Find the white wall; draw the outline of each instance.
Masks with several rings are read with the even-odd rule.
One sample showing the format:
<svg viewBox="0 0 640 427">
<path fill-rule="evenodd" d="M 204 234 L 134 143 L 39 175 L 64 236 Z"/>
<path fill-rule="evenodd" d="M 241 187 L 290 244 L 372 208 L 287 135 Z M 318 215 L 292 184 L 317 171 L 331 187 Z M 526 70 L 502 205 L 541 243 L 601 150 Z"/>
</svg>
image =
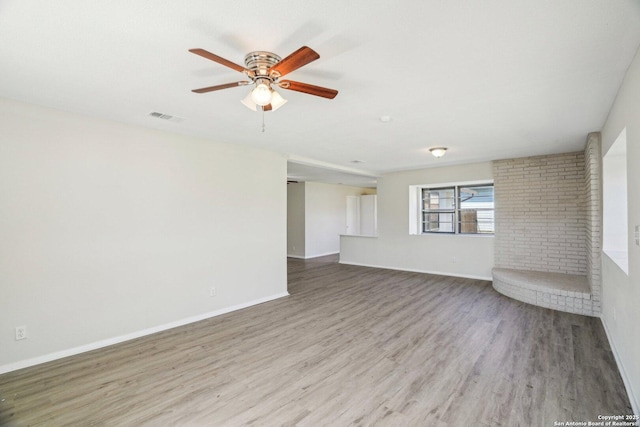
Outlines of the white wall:
<svg viewBox="0 0 640 427">
<path fill-rule="evenodd" d="M 378 182 L 378 238 L 342 236 L 340 246 L 340 262 L 343 263 L 458 276 L 491 279 L 491 270 L 494 264 L 494 246 L 493 237 L 487 236 L 441 235 L 434 234 L 418 235 L 409 235 L 409 186 L 414 185 L 461 182 L 493 179 L 491 162 L 475 164 L 427 169 L 386 174 Z"/>
<path fill-rule="evenodd" d="M 340 235 L 345 233 L 346 221 L 346 197 L 367 194 L 375 194 L 376 190 L 341 185 L 307 182 L 305 188 L 305 252 L 306 258 L 311 258 L 329 254 L 334 254 L 340 252 Z"/>
<path fill-rule="evenodd" d="M 604 226 L 603 230 L 606 237 L 603 243 L 605 252 L 612 251 L 622 251 L 626 252 L 628 248 L 627 211 L 627 179 L 626 156 L 616 156 L 605 159 L 603 171 L 603 182 L 604 186 L 603 201 L 604 205 L 603 214 Z"/>
<path fill-rule="evenodd" d="M 293 183 L 287 185 L 287 255 L 292 257 L 305 258 L 305 182 Z"/>
<path fill-rule="evenodd" d="M 66 355 L 253 303 L 286 295 L 286 159 L 276 154 L 115 123 L 0 99 L 0 340 L 0 372 Z M 14 341 L 14 328 L 26 324 L 28 339 Z M 210 297 L 210 286 L 217 287 L 217 296 Z"/>
<path fill-rule="evenodd" d="M 637 53 L 628 71 L 602 131 L 603 154 L 607 152 L 621 132 L 626 126 L 627 154 L 627 175 L 628 261 L 629 271 L 627 276 L 606 254 L 603 254 L 603 308 L 602 319 L 615 352 L 636 413 L 640 413 L 640 253 L 640 246 L 636 246 L 633 234 L 635 226 L 640 224 L 640 142 L 640 53 Z"/>
</svg>

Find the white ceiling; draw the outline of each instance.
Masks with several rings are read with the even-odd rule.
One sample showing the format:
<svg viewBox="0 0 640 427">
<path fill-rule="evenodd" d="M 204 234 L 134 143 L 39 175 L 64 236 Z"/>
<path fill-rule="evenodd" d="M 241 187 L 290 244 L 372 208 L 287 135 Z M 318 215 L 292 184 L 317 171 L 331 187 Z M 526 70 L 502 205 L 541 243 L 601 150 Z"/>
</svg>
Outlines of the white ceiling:
<svg viewBox="0 0 640 427">
<path fill-rule="evenodd" d="M 377 176 L 365 175 L 356 171 L 346 170 L 339 170 L 330 167 L 296 163 L 289 161 L 287 169 L 287 175 L 289 180 L 301 182 L 307 181 L 360 187 L 377 188 Z"/>
<path fill-rule="evenodd" d="M 187 2 L 166 1 L 0 0 L 0 96 L 108 119 L 207 138 L 211 140 L 260 147 L 339 169 L 354 167 L 353 160 L 364 161 L 356 166 L 367 175 L 390 171 L 578 150 L 583 148 L 587 132 L 600 131 L 627 68 L 640 43 L 640 0 L 492 0 L 483 1 L 402 0 L 398 1 L 346 0 L 248 2 L 199 0 Z M 244 75 L 188 52 L 189 48 L 202 48 L 240 64 L 248 51 L 265 50 L 285 56 L 305 44 L 317 51 L 322 58 L 286 76 L 291 79 L 336 89 L 340 92 L 334 101 L 281 89 L 288 103 L 278 111 L 265 113 L 266 131 L 262 134 L 262 113 L 251 112 L 239 102 L 248 92 L 247 86 L 196 95 L 189 90 L 241 80 Z M 179 122 L 165 121 L 147 116 L 152 110 L 185 118 Z M 444 145 L 450 148 L 444 159 L 432 159 L 427 148 Z M 383 115 L 393 118 L 388 123 L 379 120 Z"/>
</svg>

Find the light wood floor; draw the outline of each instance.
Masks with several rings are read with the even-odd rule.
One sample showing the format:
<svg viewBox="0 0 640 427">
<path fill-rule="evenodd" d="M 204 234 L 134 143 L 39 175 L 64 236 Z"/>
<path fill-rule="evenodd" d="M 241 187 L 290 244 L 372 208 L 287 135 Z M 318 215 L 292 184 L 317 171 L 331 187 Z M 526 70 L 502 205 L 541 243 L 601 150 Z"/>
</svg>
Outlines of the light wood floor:
<svg viewBox="0 0 640 427">
<path fill-rule="evenodd" d="M 332 257 L 313 261 L 289 260 L 289 297 L 122 344 L 0 376 L 0 424 L 14 426 L 173 426 L 278 426 L 282 425 L 319 426 L 375 425 L 412 426 L 552 426 L 554 421 L 597 421 L 597 414 L 626 414 L 632 411 L 599 319 L 552 311 L 511 300 L 493 291 L 490 282 L 340 265 Z"/>
</svg>

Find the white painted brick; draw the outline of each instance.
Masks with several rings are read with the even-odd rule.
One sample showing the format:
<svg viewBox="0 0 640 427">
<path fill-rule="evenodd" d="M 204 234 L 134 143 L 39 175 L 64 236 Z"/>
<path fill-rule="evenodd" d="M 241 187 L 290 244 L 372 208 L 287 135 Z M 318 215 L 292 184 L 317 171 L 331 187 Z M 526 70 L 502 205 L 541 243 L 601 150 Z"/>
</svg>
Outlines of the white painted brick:
<svg viewBox="0 0 640 427">
<path fill-rule="evenodd" d="M 587 275 L 592 294 L 576 293 L 570 296 L 561 293 L 557 300 L 555 294 L 546 292 L 526 293 L 527 301 L 537 301 L 564 310 L 570 303 L 573 311 L 595 316 L 600 312 L 601 284 L 601 194 L 600 190 L 601 168 L 600 133 L 593 133 L 588 135 L 586 149 L 582 152 L 495 161 L 494 170 L 496 218 L 495 251 L 495 262 L 498 267 Z M 509 292 L 516 293 L 523 291 L 515 289 Z"/>
</svg>

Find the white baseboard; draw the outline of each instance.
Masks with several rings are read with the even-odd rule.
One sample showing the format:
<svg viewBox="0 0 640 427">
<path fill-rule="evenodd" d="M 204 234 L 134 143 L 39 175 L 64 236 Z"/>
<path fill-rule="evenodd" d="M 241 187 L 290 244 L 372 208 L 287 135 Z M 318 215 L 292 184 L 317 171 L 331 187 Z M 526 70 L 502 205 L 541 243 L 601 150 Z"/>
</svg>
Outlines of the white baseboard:
<svg viewBox="0 0 640 427">
<path fill-rule="evenodd" d="M 489 276 L 489 277 L 470 275 L 466 275 L 456 274 L 449 272 L 442 272 L 426 270 L 402 268 L 398 267 L 377 265 L 371 264 L 356 263 L 352 262 L 346 262 L 340 259 L 339 263 L 341 264 L 358 266 L 376 268 L 395 270 L 402 271 L 421 273 L 446 276 L 457 277 L 472 279 L 491 281 L 494 279 Z"/>
<path fill-rule="evenodd" d="M 635 415 L 640 415 L 640 403 L 637 399 L 633 392 L 630 381 L 616 347 L 609 329 L 605 320 L 601 314 L 600 319 L 602 323 L 610 346 L 620 373 L 623 380 L 628 397 Z"/>
<path fill-rule="evenodd" d="M 284 297 L 289 296 L 288 292 L 281 293 L 240 304 L 209 312 L 176 321 L 116 337 L 111 338 L 72 348 L 29 359 L 0 366 L 0 375 L 9 372 L 52 361 L 66 357 L 90 351 L 149 335 L 188 324 L 214 317 Z"/>
<path fill-rule="evenodd" d="M 331 253 L 317 254 L 316 254 L 308 256 L 303 256 L 288 254 L 287 255 L 288 258 L 303 259 L 312 259 L 325 256 L 339 254 L 339 252 L 329 252 Z"/>
<path fill-rule="evenodd" d="M 336 252 L 331 252 L 319 254 L 315 254 L 311 255 L 305 257 L 305 259 L 310 259 L 317 258 L 330 255 L 335 255 L 341 253 L 338 251 L 334 251 Z"/>
</svg>

